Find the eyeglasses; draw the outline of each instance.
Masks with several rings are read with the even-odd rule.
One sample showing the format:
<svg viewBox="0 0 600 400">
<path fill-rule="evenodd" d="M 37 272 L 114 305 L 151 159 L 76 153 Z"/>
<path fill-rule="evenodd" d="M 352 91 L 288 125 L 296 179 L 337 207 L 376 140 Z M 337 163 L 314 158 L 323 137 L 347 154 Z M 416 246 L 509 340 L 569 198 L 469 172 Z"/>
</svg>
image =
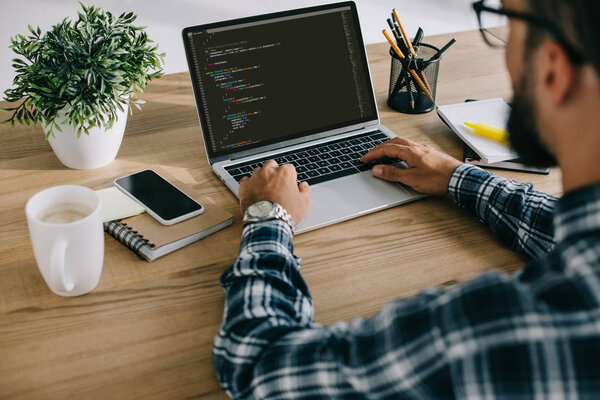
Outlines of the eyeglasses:
<svg viewBox="0 0 600 400">
<path fill-rule="evenodd" d="M 480 0 L 473 3 L 473 7 L 477 15 L 479 25 L 479 29 L 485 42 L 492 47 L 504 47 L 507 42 L 507 36 L 508 32 L 506 28 L 498 28 L 502 25 L 506 25 L 507 19 L 518 19 L 526 22 L 544 30 L 557 42 L 561 45 L 566 52 L 573 63 L 577 64 L 581 64 L 585 62 L 585 57 L 576 49 L 570 44 L 562 33 L 555 25 L 548 21 L 531 14 L 508 10 L 502 7 L 491 7 L 485 4 L 485 0 Z M 499 4 L 499 1 L 494 2 Z"/>
</svg>

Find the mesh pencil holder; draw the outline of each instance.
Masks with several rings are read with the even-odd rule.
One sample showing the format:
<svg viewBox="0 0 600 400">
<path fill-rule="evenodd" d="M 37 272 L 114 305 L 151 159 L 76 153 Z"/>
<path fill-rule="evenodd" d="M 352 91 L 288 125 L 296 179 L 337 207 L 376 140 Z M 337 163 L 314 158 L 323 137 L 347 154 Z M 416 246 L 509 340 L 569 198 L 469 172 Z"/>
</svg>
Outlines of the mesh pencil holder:
<svg viewBox="0 0 600 400">
<path fill-rule="evenodd" d="M 390 55 L 392 56 L 390 76 L 390 81 L 387 104 L 393 109 L 400 112 L 414 114 L 426 113 L 432 111 L 435 107 L 435 100 L 437 83 L 439 68 L 440 56 L 434 57 L 437 53 L 439 49 L 429 44 L 421 43 L 416 50 L 417 58 L 408 57 L 401 59 L 390 47 Z"/>
</svg>

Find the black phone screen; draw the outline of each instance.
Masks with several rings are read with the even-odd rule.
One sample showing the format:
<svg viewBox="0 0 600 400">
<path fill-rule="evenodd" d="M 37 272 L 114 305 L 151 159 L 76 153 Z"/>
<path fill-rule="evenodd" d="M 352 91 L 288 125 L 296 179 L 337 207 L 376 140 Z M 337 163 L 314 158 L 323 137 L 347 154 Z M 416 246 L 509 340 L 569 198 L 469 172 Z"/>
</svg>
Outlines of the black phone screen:
<svg viewBox="0 0 600 400">
<path fill-rule="evenodd" d="M 151 170 L 146 170 L 121 178 L 117 179 L 116 183 L 128 192 L 146 207 L 150 209 L 164 220 L 171 220 L 180 216 L 202 209 L 201 205 L 189 197 L 155 172 Z"/>
</svg>

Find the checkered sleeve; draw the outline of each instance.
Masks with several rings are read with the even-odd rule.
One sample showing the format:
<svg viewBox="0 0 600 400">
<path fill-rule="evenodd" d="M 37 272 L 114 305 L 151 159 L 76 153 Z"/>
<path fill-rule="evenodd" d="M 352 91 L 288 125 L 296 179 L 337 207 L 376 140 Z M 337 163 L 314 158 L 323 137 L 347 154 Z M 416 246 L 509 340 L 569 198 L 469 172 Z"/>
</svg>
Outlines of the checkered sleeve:
<svg viewBox="0 0 600 400">
<path fill-rule="evenodd" d="M 450 370 L 444 342 L 440 336 L 439 323 L 434 300 L 443 292 L 432 289 L 412 299 L 396 300 L 371 319 L 359 318 L 353 321 L 326 326 L 314 322 L 311 297 L 299 270 L 299 259 L 292 255 L 292 236 L 289 227 L 280 220 L 249 225 L 245 228 L 238 260 L 222 276 L 221 283 L 226 293 L 224 320 L 213 346 L 213 364 L 219 381 L 226 392 L 235 399 L 307 398 L 315 399 L 368 398 L 452 398 Z"/>
<path fill-rule="evenodd" d="M 449 192 L 459 206 L 469 210 L 482 222 L 488 225 L 500 241 L 513 249 L 531 257 L 535 257 L 548 252 L 554 247 L 553 212 L 558 198 L 533 190 L 533 184 L 528 183 L 524 184 L 498 177 L 477 167 L 463 164 L 455 170 L 450 180 L 448 188 Z"/>
</svg>

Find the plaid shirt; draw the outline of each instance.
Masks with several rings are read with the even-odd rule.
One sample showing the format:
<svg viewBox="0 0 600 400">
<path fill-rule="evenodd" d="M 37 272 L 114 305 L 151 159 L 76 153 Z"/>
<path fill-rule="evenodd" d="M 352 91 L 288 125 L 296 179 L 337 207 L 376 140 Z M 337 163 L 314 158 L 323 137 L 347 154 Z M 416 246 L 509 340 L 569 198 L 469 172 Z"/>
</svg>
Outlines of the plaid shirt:
<svg viewBox="0 0 600 400">
<path fill-rule="evenodd" d="M 452 289 L 427 289 L 414 298 L 394 300 L 374 317 L 324 326 L 313 321 L 313 309 L 309 291 L 300 273 L 299 259 L 293 255 L 292 233 L 286 223 L 275 221 L 252 224 L 244 228 L 239 259 L 222 276 L 221 283 L 227 294 L 223 325 L 214 341 L 213 361 L 218 379 L 228 394 L 235 398 L 280 399 L 298 398 L 481 399 L 600 399 L 600 184 L 568 193 L 559 200 L 532 190 L 532 186 L 502 179 L 475 167 L 462 165 L 454 171 L 448 190 L 459 205 L 469 209 L 492 229 L 501 241 L 532 258 L 525 268 L 512 277 L 493 270 Z"/>
</svg>

